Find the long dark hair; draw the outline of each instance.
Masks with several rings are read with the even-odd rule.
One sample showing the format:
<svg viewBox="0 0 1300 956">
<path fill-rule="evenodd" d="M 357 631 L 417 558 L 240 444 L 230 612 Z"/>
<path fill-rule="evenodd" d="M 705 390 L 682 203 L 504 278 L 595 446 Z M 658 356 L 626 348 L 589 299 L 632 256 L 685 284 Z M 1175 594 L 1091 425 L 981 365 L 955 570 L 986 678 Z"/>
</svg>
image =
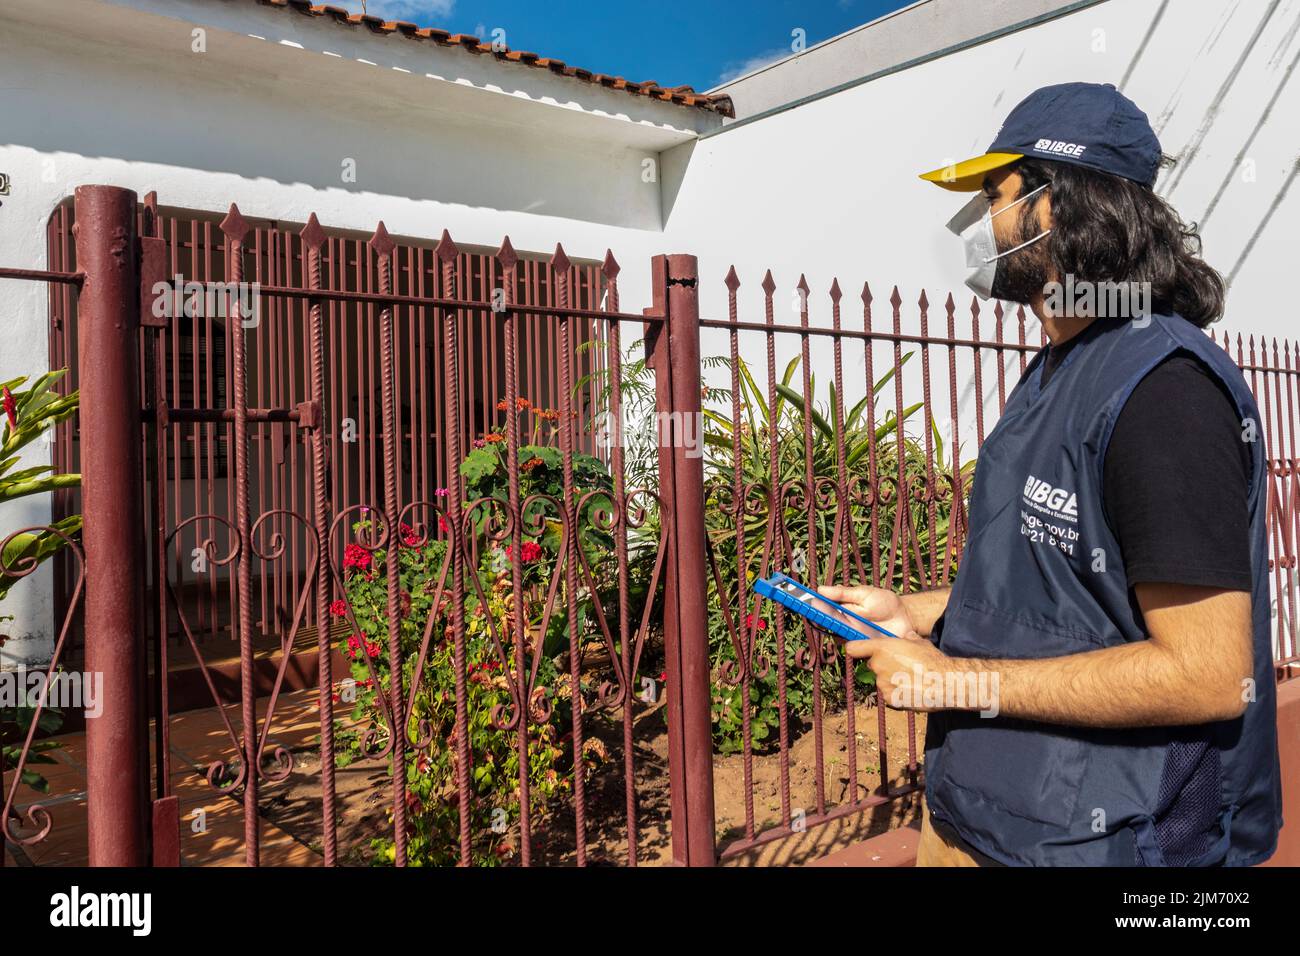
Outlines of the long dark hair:
<svg viewBox="0 0 1300 956">
<path fill-rule="evenodd" d="M 1013 167 L 1022 176 L 1021 196 L 1049 182 L 1053 232 L 1048 238 L 1051 258 L 1062 281 L 1066 275 L 1073 275 L 1076 282 L 1149 282 L 1154 313 L 1176 313 L 1202 329 L 1223 315 L 1225 288 L 1220 274 L 1200 258 L 1201 242 L 1195 223 L 1185 224 L 1174 209 L 1152 189 L 1130 180 L 1073 164 L 1025 158 Z M 1035 204 L 1026 202 L 1022 216 L 1031 215 Z"/>
</svg>

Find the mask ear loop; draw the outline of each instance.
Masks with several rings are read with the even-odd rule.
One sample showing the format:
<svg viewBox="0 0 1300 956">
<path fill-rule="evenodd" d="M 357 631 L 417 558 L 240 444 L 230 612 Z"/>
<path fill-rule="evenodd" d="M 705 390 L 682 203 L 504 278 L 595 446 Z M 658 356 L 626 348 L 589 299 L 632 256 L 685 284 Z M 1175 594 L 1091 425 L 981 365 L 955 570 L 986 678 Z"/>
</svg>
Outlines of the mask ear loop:
<svg viewBox="0 0 1300 956">
<path fill-rule="evenodd" d="M 983 260 L 987 264 L 1017 251 L 1052 233 L 1053 229 L 1049 229 L 1036 236 L 1010 249 Z"/>
<path fill-rule="evenodd" d="M 996 212 L 991 214 L 989 218 L 994 218 L 998 215 L 1002 214 L 1019 204 L 1027 200 L 1038 193 L 1050 187 L 1052 183 L 1045 183 L 1045 184 L 1018 198 L 1014 201 Z"/>
<path fill-rule="evenodd" d="M 989 263 L 1015 252 L 1051 234 L 1054 229 L 1049 229 L 1012 248 L 993 256 L 984 259 L 985 264 Z M 990 219 L 1010 209 L 1014 206 L 1029 199 L 1033 195 L 1049 187 L 1052 183 L 1046 183 L 1039 187 L 990 216 Z"/>
</svg>

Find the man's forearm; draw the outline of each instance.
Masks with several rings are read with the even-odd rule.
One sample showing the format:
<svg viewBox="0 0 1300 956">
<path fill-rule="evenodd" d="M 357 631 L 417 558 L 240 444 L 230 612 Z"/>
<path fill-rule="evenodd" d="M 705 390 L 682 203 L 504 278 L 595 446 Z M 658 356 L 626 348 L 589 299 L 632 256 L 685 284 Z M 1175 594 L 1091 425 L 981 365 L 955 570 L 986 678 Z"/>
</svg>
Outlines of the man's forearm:
<svg viewBox="0 0 1300 956">
<path fill-rule="evenodd" d="M 982 674 L 997 675 L 994 690 L 998 714 L 1056 724 L 1098 727 L 1164 726 L 1202 723 L 1236 717 L 1244 706 L 1235 683 L 1228 675 L 1215 682 L 1222 687 L 1206 687 L 1207 674 L 1189 673 L 1184 661 L 1150 640 L 1061 657 L 1038 659 L 992 659 L 952 658 L 952 664 L 959 680 Z"/>
<path fill-rule="evenodd" d="M 951 587 L 945 587 L 901 595 L 901 600 L 918 633 L 925 637 L 929 637 L 935 623 L 946 607 L 951 591 Z"/>
</svg>

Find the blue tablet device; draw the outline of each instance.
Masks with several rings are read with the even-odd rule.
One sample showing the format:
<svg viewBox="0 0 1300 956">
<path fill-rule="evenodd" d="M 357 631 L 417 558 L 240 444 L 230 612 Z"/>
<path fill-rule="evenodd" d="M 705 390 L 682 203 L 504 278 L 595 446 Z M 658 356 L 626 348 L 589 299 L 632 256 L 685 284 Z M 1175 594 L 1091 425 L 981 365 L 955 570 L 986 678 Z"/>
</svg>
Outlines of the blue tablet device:
<svg viewBox="0 0 1300 956">
<path fill-rule="evenodd" d="M 754 584 L 754 592 L 779 603 L 807 619 L 815 626 L 847 641 L 867 639 L 861 632 L 845 624 L 827 612 L 822 607 L 838 611 L 885 636 L 897 638 L 896 635 L 808 588 L 784 574 L 777 573 L 768 578 L 756 580 Z"/>
</svg>

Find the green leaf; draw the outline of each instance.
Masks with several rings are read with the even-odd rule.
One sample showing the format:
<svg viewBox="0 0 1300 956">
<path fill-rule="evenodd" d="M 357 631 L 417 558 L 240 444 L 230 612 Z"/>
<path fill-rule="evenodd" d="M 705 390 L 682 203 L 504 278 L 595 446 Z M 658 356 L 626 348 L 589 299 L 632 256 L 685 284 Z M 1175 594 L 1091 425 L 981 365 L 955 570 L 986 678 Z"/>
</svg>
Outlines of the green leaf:
<svg viewBox="0 0 1300 956">
<path fill-rule="evenodd" d="M 804 398 L 797 392 L 783 384 L 777 384 L 777 391 L 802 414 L 806 412 Z M 833 438 L 836 433 L 820 414 L 813 408 L 808 412 L 814 424 L 822 434 L 828 438 Z"/>
<path fill-rule="evenodd" d="M 484 448 L 472 450 L 465 458 L 461 465 L 461 474 L 471 486 L 491 476 L 501 465 L 500 458 L 495 449 Z"/>
</svg>

